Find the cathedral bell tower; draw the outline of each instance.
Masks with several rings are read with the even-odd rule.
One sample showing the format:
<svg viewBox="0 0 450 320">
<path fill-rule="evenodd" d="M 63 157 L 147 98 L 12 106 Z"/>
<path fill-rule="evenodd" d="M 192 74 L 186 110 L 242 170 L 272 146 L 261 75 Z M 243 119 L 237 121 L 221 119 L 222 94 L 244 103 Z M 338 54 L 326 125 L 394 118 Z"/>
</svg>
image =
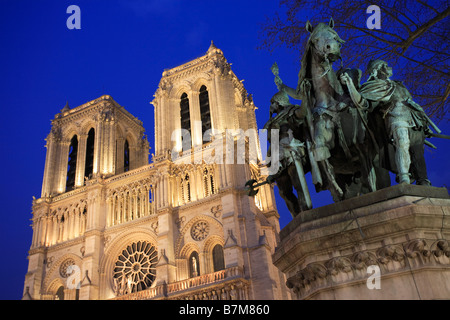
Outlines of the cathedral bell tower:
<svg viewBox="0 0 450 320">
<path fill-rule="evenodd" d="M 52 121 L 52 129 L 46 140 L 47 153 L 41 197 L 53 196 L 85 186 L 87 181 L 95 177 L 107 177 L 148 164 L 148 142 L 143 134 L 144 130 L 142 123 L 133 116 L 109 96 L 106 95 L 73 109 L 69 108 L 68 103 Z"/>
<path fill-rule="evenodd" d="M 67 105 L 53 118 L 51 131 L 46 139 L 47 150 L 41 197 L 33 200 L 33 235 L 28 258 L 29 265 L 25 280 L 25 290 L 31 299 L 98 299 L 100 290 L 98 264 L 102 255 L 104 237 L 102 232 L 111 220 L 109 207 L 106 198 L 106 187 L 110 178 L 148 164 L 149 145 L 141 122 L 113 100 L 110 96 L 105 95 L 72 109 Z M 77 272 L 72 274 L 78 282 L 72 286 L 67 272 L 69 267 L 76 267 Z"/>
<path fill-rule="evenodd" d="M 245 184 L 249 179 L 264 180 L 258 165 L 261 159 L 261 153 L 255 114 L 256 108 L 251 97 L 232 70 L 222 51 L 211 42 L 206 54 L 177 67 L 164 70 L 152 103 L 155 114 L 155 153 L 153 157 L 154 165 L 161 172 L 165 172 L 156 195 L 159 212 L 159 231 L 161 235 L 158 245 L 165 258 L 156 268 L 160 284 L 165 283 L 189 282 L 194 277 L 225 277 L 199 295 L 192 289 L 190 297 L 225 297 L 229 299 L 289 299 L 284 277 L 272 264 L 271 258 L 278 240 L 279 225 L 272 186 L 263 185 L 255 197 L 249 197 L 244 191 Z"/>
</svg>

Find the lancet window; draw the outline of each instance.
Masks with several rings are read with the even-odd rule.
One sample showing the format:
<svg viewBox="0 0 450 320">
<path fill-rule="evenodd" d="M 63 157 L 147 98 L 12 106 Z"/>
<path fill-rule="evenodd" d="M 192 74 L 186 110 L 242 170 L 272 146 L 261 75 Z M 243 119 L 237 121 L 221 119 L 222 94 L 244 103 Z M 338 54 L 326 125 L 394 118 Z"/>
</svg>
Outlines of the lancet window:
<svg viewBox="0 0 450 320">
<path fill-rule="evenodd" d="M 189 99 L 186 93 L 181 94 L 180 107 L 181 127 L 181 128 L 186 130 L 191 134 L 190 114 L 189 105 Z"/>
<path fill-rule="evenodd" d="M 187 174 L 181 179 L 181 183 L 180 188 L 182 201 L 185 203 L 191 201 L 191 185 L 190 178 L 189 174 Z"/>
<path fill-rule="evenodd" d="M 125 140 L 124 147 L 124 172 L 125 172 L 129 171 L 130 167 L 130 153 L 128 140 Z"/>
<path fill-rule="evenodd" d="M 85 170 L 84 177 L 89 179 L 93 173 L 94 157 L 95 134 L 95 131 L 92 127 L 89 131 L 86 144 L 86 151 L 85 166 Z"/>
<path fill-rule="evenodd" d="M 214 179 L 213 170 L 210 168 L 205 168 L 203 171 L 203 178 L 202 176 L 203 184 L 204 196 L 206 197 L 211 195 L 214 194 L 215 194 L 215 190 Z"/>
<path fill-rule="evenodd" d="M 69 149 L 68 166 L 67 173 L 66 188 L 66 192 L 69 191 L 73 190 L 75 185 L 76 167 L 77 162 L 78 146 L 78 139 L 76 135 L 74 135 L 71 140 Z"/>
<path fill-rule="evenodd" d="M 214 272 L 219 271 L 225 269 L 224 255 L 223 248 L 220 244 L 218 244 L 213 248 L 212 253 L 213 262 Z"/>
<path fill-rule="evenodd" d="M 210 103 L 209 105 L 209 94 L 207 88 L 203 85 L 200 89 L 199 94 L 199 98 L 200 110 L 202 126 L 202 137 L 204 137 L 205 132 L 211 128 Z"/>
</svg>

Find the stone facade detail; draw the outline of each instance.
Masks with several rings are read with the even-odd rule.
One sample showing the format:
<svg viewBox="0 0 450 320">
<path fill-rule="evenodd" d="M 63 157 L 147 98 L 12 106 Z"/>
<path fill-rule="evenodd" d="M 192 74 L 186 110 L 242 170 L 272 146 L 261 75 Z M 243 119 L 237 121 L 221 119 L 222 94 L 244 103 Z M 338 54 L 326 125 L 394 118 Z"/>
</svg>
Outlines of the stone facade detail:
<svg viewBox="0 0 450 320">
<path fill-rule="evenodd" d="M 209 232 L 209 226 L 207 222 L 205 221 L 200 221 L 191 227 L 191 236 L 194 240 L 199 241 L 203 240 L 208 236 Z"/>
<path fill-rule="evenodd" d="M 214 139 L 207 139 L 206 129 L 223 132 L 228 129 L 238 132 L 257 128 L 253 100 L 231 69 L 221 50 L 212 44 L 205 55 L 175 68 L 164 71 L 152 103 L 155 115 L 155 149 L 149 164 L 149 146 L 142 123 L 107 95 L 73 108 L 67 105 L 54 117 L 47 140 L 47 151 L 41 197 L 33 201 L 33 236 L 28 258 L 29 266 L 25 277 L 24 298 L 39 299 L 220 299 L 290 299 L 285 276 L 273 265 L 271 257 L 279 240 L 279 226 L 273 191 L 270 186 L 263 186 L 256 199 L 248 197 L 242 190 L 248 178 L 262 176 L 256 161 L 230 165 L 223 161 L 214 161 Z M 181 128 L 181 97 L 190 101 L 183 124 L 191 130 L 190 150 L 181 150 L 182 136 L 175 133 Z M 248 140 L 248 145 L 260 155 L 259 140 Z M 66 278 L 63 273 L 70 265 L 78 271 Z M 179 153 L 178 158 L 172 158 L 172 153 Z M 238 148 L 232 141 L 231 148 Z"/>
</svg>

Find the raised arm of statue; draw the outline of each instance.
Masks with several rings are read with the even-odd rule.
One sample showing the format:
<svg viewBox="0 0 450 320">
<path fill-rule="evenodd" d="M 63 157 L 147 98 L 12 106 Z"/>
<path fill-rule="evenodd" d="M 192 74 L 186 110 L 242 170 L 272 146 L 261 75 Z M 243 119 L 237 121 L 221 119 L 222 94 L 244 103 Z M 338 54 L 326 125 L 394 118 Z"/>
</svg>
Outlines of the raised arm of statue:
<svg viewBox="0 0 450 320">
<path fill-rule="evenodd" d="M 346 85 L 349 91 L 350 96 L 353 102 L 357 107 L 364 108 L 366 107 L 366 104 L 363 98 L 360 93 L 359 93 L 355 87 L 353 82 L 349 75 L 347 73 L 344 73 L 340 76 L 340 80 L 342 84 Z"/>
<path fill-rule="evenodd" d="M 296 89 L 289 87 L 283 84 L 283 86 L 282 90 L 286 92 L 289 96 L 297 100 L 302 100 L 302 96 L 300 92 L 299 94 Z"/>
<path fill-rule="evenodd" d="M 285 85 L 279 75 L 279 69 L 277 64 L 276 62 L 272 65 L 271 70 L 272 72 L 275 77 L 274 81 L 279 91 L 283 91 L 289 95 L 291 97 L 298 100 L 301 100 L 301 94 L 297 93 L 297 90 L 286 85 Z"/>
</svg>

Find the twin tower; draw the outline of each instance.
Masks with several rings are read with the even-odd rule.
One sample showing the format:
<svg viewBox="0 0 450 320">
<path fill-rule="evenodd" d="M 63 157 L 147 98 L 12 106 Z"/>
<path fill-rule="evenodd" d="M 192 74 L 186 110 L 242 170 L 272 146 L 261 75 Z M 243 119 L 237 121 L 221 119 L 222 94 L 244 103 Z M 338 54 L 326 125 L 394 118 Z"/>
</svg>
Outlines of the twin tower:
<svg viewBox="0 0 450 320">
<path fill-rule="evenodd" d="M 67 105 L 53 118 L 51 131 L 46 140 L 47 151 L 41 198 L 33 200 L 32 213 L 33 236 L 28 258 L 29 264 L 24 287 L 24 299 L 218 299 L 289 299 L 285 276 L 272 264 L 272 255 L 278 242 L 279 225 L 273 190 L 269 185 L 262 186 L 256 198 L 248 197 L 242 188 L 248 179 L 263 180 L 258 163 L 261 154 L 258 139 L 244 138 L 246 150 L 256 150 L 256 159 L 247 156 L 245 163 L 222 161 L 227 153 L 215 154 L 210 149 L 221 132 L 241 132 L 257 128 L 253 101 L 226 61 L 222 51 L 212 44 L 205 55 L 175 68 L 164 71 L 153 101 L 155 122 L 155 152 L 149 164 L 149 145 L 142 123 L 107 95 L 71 109 Z M 234 157 L 238 156 L 238 141 L 243 138 L 237 134 L 225 139 Z M 205 154 L 212 152 L 218 161 L 205 161 Z"/>
</svg>

